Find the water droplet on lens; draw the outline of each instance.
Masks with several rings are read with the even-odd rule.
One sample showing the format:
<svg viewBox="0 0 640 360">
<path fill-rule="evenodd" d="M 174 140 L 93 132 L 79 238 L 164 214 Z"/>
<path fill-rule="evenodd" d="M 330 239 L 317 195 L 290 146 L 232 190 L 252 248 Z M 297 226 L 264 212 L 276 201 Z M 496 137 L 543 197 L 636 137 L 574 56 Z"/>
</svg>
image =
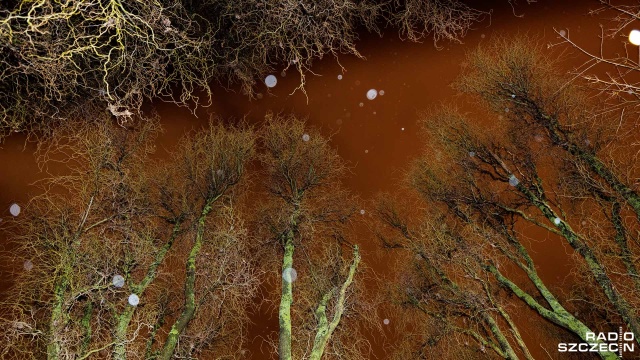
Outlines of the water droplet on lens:
<svg viewBox="0 0 640 360">
<path fill-rule="evenodd" d="M 15 217 L 16 217 L 20 214 L 21 210 L 21 207 L 16 203 L 15 203 L 11 205 L 9 210 L 11 215 Z"/>
<path fill-rule="evenodd" d="M 135 294 L 130 294 L 128 298 L 128 303 L 132 306 L 136 306 L 138 305 L 140 300 L 138 296 Z"/>
<path fill-rule="evenodd" d="M 282 276 L 285 282 L 290 283 L 296 281 L 297 277 L 297 271 L 293 268 L 286 268 L 283 272 Z"/>
<path fill-rule="evenodd" d="M 125 284 L 125 280 L 123 276 L 119 275 L 115 275 L 112 280 L 112 283 L 114 287 L 118 288 L 122 288 L 124 285 Z"/>
<path fill-rule="evenodd" d="M 27 271 L 29 271 L 33 269 L 33 264 L 30 260 L 26 260 L 23 265 L 23 268 Z"/>
<path fill-rule="evenodd" d="M 277 78 L 273 75 L 268 75 L 265 79 L 265 83 L 267 87 L 272 88 L 276 86 L 277 82 Z"/>
</svg>

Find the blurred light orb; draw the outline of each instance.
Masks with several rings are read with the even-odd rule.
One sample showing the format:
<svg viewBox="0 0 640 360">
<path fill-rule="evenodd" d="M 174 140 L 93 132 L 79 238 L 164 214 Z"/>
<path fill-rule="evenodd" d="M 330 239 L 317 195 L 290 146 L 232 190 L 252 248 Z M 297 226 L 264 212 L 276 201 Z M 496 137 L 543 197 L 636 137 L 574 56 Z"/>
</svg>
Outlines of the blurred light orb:
<svg viewBox="0 0 640 360">
<path fill-rule="evenodd" d="M 360 212 L 361 215 L 364 215 L 365 214 L 365 210 L 363 209 L 361 209 Z"/>
<path fill-rule="evenodd" d="M 344 75 L 339 74 L 337 77 L 338 80 L 342 80 L 343 76 Z"/>
<path fill-rule="evenodd" d="M 364 105 L 363 101 L 362 103 L 361 101 L 359 104 L 359 107 L 363 107 Z"/>
<path fill-rule="evenodd" d="M 559 33 L 559 34 L 561 37 L 565 37 L 567 34 L 566 30 L 562 29 L 564 30 L 560 30 Z"/>
<path fill-rule="evenodd" d="M 293 283 L 297 278 L 297 271 L 293 268 L 286 268 L 283 272 L 282 276 L 284 281 L 288 283 Z"/>
<path fill-rule="evenodd" d="M 310 139 L 310 135 L 306 134 L 305 133 L 302 137 L 302 140 L 306 142 L 308 142 Z"/>
<path fill-rule="evenodd" d="M 385 95 L 385 91 L 383 90 L 381 90 L 377 93 L 381 96 L 384 96 Z"/>
<path fill-rule="evenodd" d="M 112 280 L 112 283 L 114 287 L 118 288 L 122 288 L 124 285 L 125 284 L 125 280 L 123 276 L 119 275 L 115 275 Z"/>
<path fill-rule="evenodd" d="M 139 297 L 135 294 L 130 294 L 128 298 L 128 303 L 132 306 L 136 306 L 138 305 L 140 301 Z"/>
<path fill-rule="evenodd" d="M 561 223 L 561 219 L 557 217 L 556 217 L 553 222 L 554 222 L 555 225 L 559 225 Z"/>
<path fill-rule="evenodd" d="M 384 325 L 388 325 L 390 324 L 390 320 L 388 319 L 384 319 L 383 322 Z"/>
<path fill-rule="evenodd" d="M 31 271 L 33 269 L 33 265 L 32 261 L 28 260 L 26 260 L 23 265 L 23 268 L 27 271 Z"/>
<path fill-rule="evenodd" d="M 271 88 L 275 87 L 277 83 L 277 79 L 276 76 L 272 75 L 268 75 L 265 79 L 265 83 L 267 87 Z"/>
<path fill-rule="evenodd" d="M 16 203 L 15 203 L 11 205 L 9 210 L 11 215 L 15 217 L 16 217 L 20 214 L 21 210 L 21 207 Z"/>
<path fill-rule="evenodd" d="M 377 97 L 378 93 L 376 89 L 371 89 L 367 91 L 366 95 L 367 99 L 372 100 L 373 100 Z"/>
<path fill-rule="evenodd" d="M 629 34 L 629 41 L 634 45 L 640 45 L 640 30 L 633 29 Z"/>
<path fill-rule="evenodd" d="M 510 185 L 514 187 L 518 186 L 519 182 L 519 180 L 513 175 L 512 174 L 509 178 L 509 185 Z"/>
</svg>

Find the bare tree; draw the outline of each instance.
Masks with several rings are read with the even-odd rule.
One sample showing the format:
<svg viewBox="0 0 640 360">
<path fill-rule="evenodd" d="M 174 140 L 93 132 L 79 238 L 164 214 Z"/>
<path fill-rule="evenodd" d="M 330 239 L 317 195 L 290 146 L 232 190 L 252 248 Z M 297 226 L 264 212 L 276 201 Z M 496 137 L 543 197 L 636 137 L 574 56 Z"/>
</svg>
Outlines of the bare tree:
<svg viewBox="0 0 640 360">
<path fill-rule="evenodd" d="M 505 164 L 493 159 L 504 174 L 518 170 L 531 181 L 530 185 L 522 181 L 516 187 L 528 202 L 536 207 L 540 214 L 555 225 L 559 233 L 584 260 L 589 270 L 608 300 L 631 330 L 636 334 L 640 331 L 637 315 L 636 297 L 624 287 L 615 286 L 618 272 L 633 282 L 635 269 L 630 266 L 638 251 L 630 247 L 622 236 L 624 224 L 635 230 L 640 213 L 640 197 L 633 182 L 637 168 L 633 161 L 627 161 L 632 148 L 624 146 L 624 140 L 605 126 L 593 129 L 592 122 L 611 123 L 602 113 L 590 106 L 584 94 L 566 84 L 565 78 L 552 63 L 535 48 L 523 41 L 506 42 L 500 41 L 471 55 L 466 72 L 461 79 L 460 88 L 467 92 L 480 95 L 495 110 L 505 113 L 513 139 L 517 136 L 516 127 L 520 133 L 517 145 L 519 152 L 526 151 L 527 137 L 521 133 L 523 129 L 530 129 L 529 134 L 534 134 L 534 141 L 546 145 L 545 150 L 558 155 L 557 159 L 562 167 L 570 169 L 565 176 L 561 171 L 559 183 L 565 181 L 580 182 L 588 185 L 589 191 L 581 191 L 585 186 L 576 188 L 564 186 L 566 196 L 554 198 L 545 191 L 536 166 L 536 161 L 543 163 L 544 156 L 523 153 L 520 157 L 528 160 L 516 164 L 509 169 Z M 625 204 L 627 209 L 635 214 L 636 221 L 621 221 L 619 209 L 610 218 L 613 231 L 596 240 L 584 236 L 564 219 L 571 215 L 562 211 L 562 199 L 575 200 L 587 209 L 599 209 L 605 202 L 593 201 L 603 194 Z M 619 257 L 612 262 L 605 263 L 602 244 L 613 244 L 619 246 Z M 621 261 L 625 267 L 618 270 Z"/>
<path fill-rule="evenodd" d="M 230 357 L 242 347 L 241 331 L 246 324 L 244 309 L 257 282 L 249 256 L 245 228 L 234 207 L 235 190 L 244 173 L 244 165 L 253 155 L 253 132 L 211 125 L 210 129 L 186 138 L 168 163 L 150 160 L 157 128 L 156 121 L 146 120 L 137 128 L 123 128 L 106 120 L 96 125 L 69 124 L 70 128 L 56 130 L 50 144 L 40 153 L 44 166 L 60 161 L 67 174 L 53 176 L 43 182 L 44 194 L 33 199 L 13 229 L 21 246 L 18 254 L 27 261 L 24 272 L 17 274 L 16 286 L 7 305 L 11 312 L 3 321 L 4 353 L 18 358 L 76 359 L 97 356 L 117 359 L 190 357 L 210 350 Z M 183 264 L 184 274 L 172 270 L 174 264 Z M 221 337 L 235 339 L 229 344 L 218 343 Z M 183 293 L 175 293 L 170 289 L 182 287 Z"/>
<path fill-rule="evenodd" d="M 328 55 L 352 54 L 362 57 L 356 48 L 359 28 L 380 34 L 380 27 L 388 25 L 399 28 L 402 37 L 416 41 L 433 34 L 435 40 L 458 40 L 473 23 L 485 15 L 456 0 L 402 1 L 398 0 L 334 1 L 298 1 L 210 0 L 204 1 L 170 0 L 139 1 L 101 0 L 60 2 L 20 0 L 0 6 L 0 137 L 14 131 L 45 132 L 57 124 L 82 113 L 89 104 L 100 112 L 105 108 L 122 123 L 133 120 L 145 99 L 161 99 L 193 108 L 211 103 L 211 83 L 237 84 L 248 94 L 253 94 L 257 80 L 277 67 L 294 68 L 300 76 L 299 88 L 304 92 L 305 78 L 313 61 Z"/>
<path fill-rule="evenodd" d="M 637 111 L 637 107 L 640 100 L 640 86 L 635 79 L 640 69 L 640 53 L 636 45 L 630 44 L 628 39 L 629 33 L 625 32 L 630 24 L 640 19 L 640 5 L 621 1 L 597 0 L 600 6 L 590 11 L 588 15 L 608 18 L 608 25 L 601 25 L 601 31 L 599 35 L 599 48 L 596 52 L 589 47 L 576 41 L 571 38 L 570 29 L 560 29 L 555 31 L 562 40 L 552 46 L 567 45 L 578 50 L 580 54 L 586 56 L 587 60 L 580 66 L 573 71 L 576 78 L 580 77 L 587 81 L 592 89 L 596 89 L 603 95 L 602 99 L 609 100 L 614 110 L 618 110 Z"/>
<path fill-rule="evenodd" d="M 584 341 L 593 323 L 599 329 L 618 328 L 614 324 L 621 321 L 635 334 L 638 330 L 636 277 L 638 213 L 636 188 L 629 182 L 635 171 L 633 163 L 627 168 L 601 150 L 617 146 L 620 156 L 628 156 L 626 150 L 606 125 L 597 127 L 592 123 L 608 119 L 590 105 L 585 94 L 567 83 L 564 75 L 553 61 L 527 39 L 500 39 L 480 47 L 470 54 L 456 87 L 484 101 L 492 115 L 489 124 L 479 124 L 455 109 L 445 108 L 425 114 L 426 135 L 430 144 L 425 157 L 417 162 L 411 176 L 412 185 L 433 208 L 444 211 L 444 218 L 435 221 L 440 225 L 427 234 L 429 249 L 453 263 L 457 255 L 465 259 L 462 266 L 435 267 L 443 272 L 457 270 L 458 276 L 448 275 L 452 279 L 479 277 L 510 292 L 546 320 L 567 330 Z M 573 300 L 598 305 L 590 311 L 576 311 L 581 306 L 565 300 L 566 294 L 560 289 L 548 287 L 537 273 L 536 266 L 528 251 L 522 223 L 563 240 L 575 251 L 572 256 L 577 263 L 581 287 L 573 293 Z M 404 241 L 386 243 L 415 249 L 409 235 L 421 233 L 410 229 L 390 210 L 380 212 L 386 223 L 401 233 Z M 524 284 L 504 269 L 513 269 L 505 264 L 514 265 L 526 275 L 528 282 Z M 449 234 L 448 249 L 439 247 L 442 230 Z M 476 264 L 485 272 L 469 273 L 469 263 Z M 601 352 L 601 358 L 618 358 L 616 353 Z M 466 279 L 460 286 L 472 290 Z M 457 298 L 452 294 L 448 300 Z"/>
<path fill-rule="evenodd" d="M 390 201 L 391 196 L 385 195 L 378 200 L 377 215 L 384 226 L 378 229 L 377 235 L 388 249 L 405 249 L 410 253 L 402 257 L 403 266 L 398 270 L 403 276 L 394 298 L 397 304 L 410 315 L 407 327 L 416 333 L 416 337 L 406 337 L 395 349 L 397 358 L 427 358 L 431 353 L 448 354 L 453 358 L 476 358 L 479 352 L 488 357 L 490 352 L 501 358 L 518 359 L 517 350 L 511 344 L 517 345 L 525 358 L 532 359 L 516 325 L 507 311 L 508 306 L 494 281 L 484 268 L 484 258 L 489 255 L 483 245 L 483 241 L 473 242 L 474 235 L 449 227 L 446 213 L 439 213 L 438 203 L 430 203 L 429 216 L 401 214 L 399 209 L 405 207 L 407 202 Z M 410 224 L 404 219 L 410 219 L 414 216 L 425 220 L 416 224 Z M 474 341 L 479 345 L 474 352 L 468 341 Z M 412 314 L 427 318 L 416 321 Z M 435 329 L 433 323 L 439 323 Z"/>
<path fill-rule="evenodd" d="M 357 358 L 361 355 L 357 346 L 357 324 L 339 330 L 339 325 L 347 321 L 346 317 L 356 314 L 354 298 L 357 288 L 353 283 L 361 258 L 357 245 L 351 245 L 342 235 L 345 226 L 354 211 L 353 199 L 339 184 L 345 168 L 335 151 L 330 148 L 327 140 L 314 130 L 305 131 L 303 122 L 292 117 L 270 116 L 261 140 L 265 149 L 261 161 L 266 173 L 268 198 L 263 222 L 277 248 L 274 249 L 281 259 L 281 293 L 278 313 L 279 327 L 278 353 L 280 359 L 304 358 L 315 359 L 339 357 Z M 345 246 L 352 249 L 351 260 L 345 259 L 344 250 Z M 346 346 L 340 339 L 346 336 L 353 343 Z M 274 266 L 278 263 L 268 263 Z"/>
</svg>

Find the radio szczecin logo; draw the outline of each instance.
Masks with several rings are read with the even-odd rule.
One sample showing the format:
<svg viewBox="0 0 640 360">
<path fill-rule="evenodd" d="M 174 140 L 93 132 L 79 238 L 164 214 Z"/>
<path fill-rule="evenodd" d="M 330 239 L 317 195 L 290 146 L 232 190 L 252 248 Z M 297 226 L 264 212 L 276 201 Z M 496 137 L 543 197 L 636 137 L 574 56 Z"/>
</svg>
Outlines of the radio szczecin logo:
<svg viewBox="0 0 640 360">
<path fill-rule="evenodd" d="M 570 352 L 581 353 L 591 352 L 594 353 L 601 353 L 606 352 L 617 353 L 621 358 L 623 353 L 635 352 L 635 340 L 634 333 L 630 332 L 623 332 L 621 327 L 619 332 L 586 332 L 585 338 L 586 342 L 576 343 L 558 343 L 558 351 L 562 353 Z"/>
</svg>

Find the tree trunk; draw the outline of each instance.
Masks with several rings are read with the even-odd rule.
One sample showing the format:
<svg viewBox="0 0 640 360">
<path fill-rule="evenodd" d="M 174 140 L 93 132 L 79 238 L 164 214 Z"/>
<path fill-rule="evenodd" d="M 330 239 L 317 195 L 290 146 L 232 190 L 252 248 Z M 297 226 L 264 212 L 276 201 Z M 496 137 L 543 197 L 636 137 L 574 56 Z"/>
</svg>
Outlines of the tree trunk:
<svg viewBox="0 0 640 360">
<path fill-rule="evenodd" d="M 316 311 L 316 316 L 318 319 L 319 324 L 311 354 L 309 360 L 320 360 L 329 341 L 332 334 L 338 325 L 340 321 L 345 308 L 346 291 L 353 281 L 354 276 L 361 258 L 357 244 L 354 248 L 353 259 L 348 275 L 339 292 L 336 302 L 332 321 L 329 323 L 326 316 L 326 305 L 331 296 L 332 292 L 326 293 Z"/>
<path fill-rule="evenodd" d="M 294 241 L 294 232 L 290 229 L 286 235 L 285 239 L 283 260 L 282 265 L 282 291 L 281 300 L 279 308 L 279 345 L 278 347 L 280 360 L 291 360 L 291 305 L 293 301 L 292 290 L 292 281 L 288 281 L 285 278 L 285 271 L 290 272 L 293 267 Z M 288 280 L 292 280 L 290 277 Z"/>
<path fill-rule="evenodd" d="M 196 263 L 196 259 L 200 252 L 202 245 L 206 219 L 212 209 L 212 205 L 218 197 L 208 200 L 204 207 L 198 220 L 196 236 L 194 243 L 186 262 L 186 277 L 184 289 L 185 301 L 184 308 L 180 316 L 174 323 L 168 335 L 161 353 L 158 358 L 161 360 L 170 360 L 173 356 L 179 338 L 195 315 L 196 308 L 195 299 Z"/>
</svg>

